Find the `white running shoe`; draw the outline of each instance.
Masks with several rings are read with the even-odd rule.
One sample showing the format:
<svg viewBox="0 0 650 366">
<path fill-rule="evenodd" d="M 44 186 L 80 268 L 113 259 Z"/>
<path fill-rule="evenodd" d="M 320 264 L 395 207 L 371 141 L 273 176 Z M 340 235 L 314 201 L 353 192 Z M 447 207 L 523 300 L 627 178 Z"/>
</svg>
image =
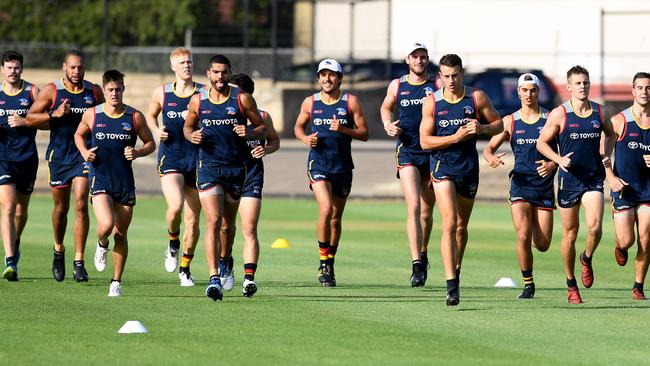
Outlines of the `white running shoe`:
<svg viewBox="0 0 650 366">
<path fill-rule="evenodd" d="M 111 297 L 120 297 L 122 293 L 121 287 L 121 283 L 117 281 L 112 281 L 110 285 L 109 290 L 108 296 Z"/>
<path fill-rule="evenodd" d="M 108 254 L 109 249 L 101 246 L 100 245 L 98 241 L 94 258 L 94 264 L 97 271 L 102 272 L 105 270 L 106 266 L 107 252 Z"/>
<path fill-rule="evenodd" d="M 257 286 L 255 282 L 247 279 L 245 279 L 243 283 L 243 288 L 242 290 L 243 296 L 247 297 L 251 297 L 255 294 L 257 290 Z"/>
<path fill-rule="evenodd" d="M 166 271 L 171 273 L 176 271 L 176 270 L 178 266 L 178 255 L 179 251 L 173 252 L 168 248 L 165 252 L 165 259 L 164 263 Z"/>
<path fill-rule="evenodd" d="M 183 287 L 191 287 L 195 286 L 193 279 L 193 278 L 190 273 L 180 272 L 179 271 L 180 286 Z"/>
</svg>

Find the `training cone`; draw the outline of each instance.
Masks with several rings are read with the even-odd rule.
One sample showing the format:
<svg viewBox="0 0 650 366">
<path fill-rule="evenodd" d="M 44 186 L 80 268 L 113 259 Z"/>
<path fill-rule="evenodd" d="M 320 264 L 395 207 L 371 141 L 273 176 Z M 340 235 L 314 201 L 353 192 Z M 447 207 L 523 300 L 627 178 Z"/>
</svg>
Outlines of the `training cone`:
<svg viewBox="0 0 650 366">
<path fill-rule="evenodd" d="M 136 320 L 131 320 L 129 321 L 128 321 L 119 329 L 117 333 L 125 334 L 138 333 L 148 333 L 148 331 L 146 327 L 140 322 Z"/>
<path fill-rule="evenodd" d="M 272 243 L 271 247 L 274 248 L 289 248 L 289 243 L 287 239 L 283 238 L 278 238 Z"/>
<path fill-rule="evenodd" d="M 494 287 L 503 288 L 514 288 L 517 286 L 515 282 L 512 278 L 505 277 L 501 277 L 495 284 Z"/>
</svg>

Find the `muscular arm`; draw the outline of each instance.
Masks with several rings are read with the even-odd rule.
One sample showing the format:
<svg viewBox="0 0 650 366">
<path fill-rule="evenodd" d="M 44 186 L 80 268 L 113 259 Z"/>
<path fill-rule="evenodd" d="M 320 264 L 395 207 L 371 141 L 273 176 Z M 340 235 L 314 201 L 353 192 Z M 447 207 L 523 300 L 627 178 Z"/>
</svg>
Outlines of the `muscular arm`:
<svg viewBox="0 0 650 366">
<path fill-rule="evenodd" d="M 94 116 L 94 112 L 92 108 L 85 111 L 74 135 L 74 142 L 77 148 L 81 154 L 85 161 L 93 161 L 94 159 L 96 147 L 89 149 L 86 146 L 85 136 L 91 132 L 91 127 L 93 123 Z"/>
<path fill-rule="evenodd" d="M 25 125 L 28 126 L 40 129 L 48 129 L 50 120 L 64 115 L 63 104 L 52 113 L 52 118 L 48 115 L 48 111 L 54 104 L 54 100 L 56 92 L 56 88 L 53 84 L 49 84 L 43 88 L 43 89 L 35 98 L 34 102 L 30 108 L 25 118 Z"/>
<path fill-rule="evenodd" d="M 493 136 L 502 132 L 503 130 L 503 123 L 497 111 L 495 110 L 486 94 L 483 91 L 477 90 L 474 94 L 477 107 L 477 113 L 481 115 L 484 120 L 488 122 L 487 124 L 479 124 L 477 133 Z"/>
<path fill-rule="evenodd" d="M 338 129 L 330 128 L 345 135 L 357 140 L 364 141 L 368 141 L 368 129 L 365 117 L 362 108 L 361 104 L 356 96 L 350 95 L 348 103 L 349 109 L 351 113 L 356 126 L 355 128 L 346 127 L 342 125 L 338 125 Z"/>
<path fill-rule="evenodd" d="M 628 183 L 617 177 L 613 170 L 611 162 L 611 155 L 614 149 L 616 143 L 617 137 L 619 137 L 623 131 L 625 122 L 625 118 L 621 113 L 615 116 L 603 121 L 604 125 L 605 136 L 601 142 L 601 152 L 604 152 L 603 161 L 605 167 L 606 177 L 612 191 L 617 192 L 623 189 L 626 184 Z M 612 134 L 607 136 L 607 130 Z"/>
<path fill-rule="evenodd" d="M 267 130 L 266 144 L 263 148 L 266 155 L 270 154 L 276 151 L 280 148 L 280 139 L 278 134 L 274 127 L 272 119 L 269 113 L 266 113 L 264 120 Z"/>
<path fill-rule="evenodd" d="M 297 139 L 309 146 L 314 147 L 316 146 L 317 132 L 313 132 L 312 134 L 308 135 L 305 134 L 305 128 L 311 117 L 312 99 L 311 97 L 307 97 L 303 102 L 298 116 L 294 128 L 294 133 Z"/>
<path fill-rule="evenodd" d="M 491 167 L 495 168 L 505 163 L 500 159 L 506 152 L 495 155 L 495 153 L 502 144 L 504 142 L 509 140 L 511 133 L 511 125 L 514 117 L 510 115 L 503 118 L 503 132 L 493 136 L 483 151 L 483 156 L 485 160 L 489 163 Z"/>
<path fill-rule="evenodd" d="M 198 110 L 200 102 L 200 94 L 195 94 L 191 99 L 188 108 L 188 113 L 185 120 L 183 128 L 183 132 L 186 139 L 191 142 L 195 144 L 200 144 L 202 137 L 202 131 L 197 129 L 199 119 Z"/>
<path fill-rule="evenodd" d="M 459 128 L 455 134 L 447 136 L 435 136 L 435 123 L 434 114 L 435 102 L 433 97 L 427 97 L 423 103 L 422 112 L 422 119 L 420 125 L 420 144 L 423 149 L 428 150 L 438 150 L 443 149 L 465 139 L 470 137 L 465 126 Z"/>
<path fill-rule="evenodd" d="M 561 127 L 564 122 L 564 113 L 562 107 L 557 107 L 550 113 L 546 123 L 541 132 L 536 145 L 538 151 L 547 158 L 558 164 L 558 166 L 565 170 L 570 163 L 570 159 L 563 157 L 558 153 L 553 150 L 551 144 L 554 143 L 561 130 Z"/>
<path fill-rule="evenodd" d="M 262 118 L 259 113 L 255 99 L 247 93 L 242 93 L 240 96 L 240 102 L 243 108 L 244 115 L 255 128 L 252 131 L 251 137 L 255 139 L 261 138 L 265 137 L 267 133 L 267 129 L 263 119 Z"/>
<path fill-rule="evenodd" d="M 600 152 L 603 157 L 609 158 L 611 155 L 614 149 L 618 135 L 617 131 L 622 131 L 620 130 L 614 130 L 613 126 L 613 122 L 614 118 L 610 114 L 608 110 L 603 106 L 603 128 L 604 136 L 601 141 L 601 145 Z"/>
<path fill-rule="evenodd" d="M 133 159 L 151 154 L 155 150 L 156 146 L 152 133 L 147 124 L 145 118 L 141 112 L 136 111 L 134 115 L 137 135 L 143 143 L 143 146 L 139 148 L 133 148 Z"/>
<path fill-rule="evenodd" d="M 399 120 L 393 122 L 393 113 L 395 109 L 397 103 L 396 94 L 398 90 L 399 80 L 395 78 L 390 84 L 387 90 L 386 96 L 380 108 L 380 114 L 383 126 L 388 136 L 395 136 L 401 133 L 403 131 L 398 126 Z"/>
<path fill-rule="evenodd" d="M 167 136 L 161 136 L 164 131 L 164 125 L 160 129 L 157 118 L 162 110 L 163 96 L 163 86 L 158 86 L 154 91 L 147 111 L 145 115 L 146 122 L 150 131 L 160 140 L 163 141 L 165 140 Z"/>
</svg>

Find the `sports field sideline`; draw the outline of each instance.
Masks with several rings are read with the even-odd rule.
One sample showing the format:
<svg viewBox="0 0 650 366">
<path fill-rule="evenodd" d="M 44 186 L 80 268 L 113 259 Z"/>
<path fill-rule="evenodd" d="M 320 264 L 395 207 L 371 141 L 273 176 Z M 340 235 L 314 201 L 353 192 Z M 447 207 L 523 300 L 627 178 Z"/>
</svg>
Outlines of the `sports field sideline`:
<svg viewBox="0 0 650 366">
<path fill-rule="evenodd" d="M 279 364 L 339 364 L 570 365 L 642 365 L 647 359 L 648 303 L 631 300 L 633 266 L 617 267 L 613 257 L 613 232 L 611 218 L 605 215 L 603 241 L 594 259 L 595 285 L 582 291 L 584 305 L 568 305 L 559 249 L 560 225 L 557 213 L 553 244 L 548 253 L 535 253 L 535 275 L 538 291 L 533 301 L 515 301 L 521 285 L 514 249 L 514 236 L 507 204 L 477 204 L 470 227 L 470 236 L 462 278 L 462 300 L 458 308 L 447 307 L 438 247 L 437 216 L 431 241 L 431 268 L 426 288 L 413 289 L 409 284 L 409 270 L 404 229 L 405 209 L 401 201 L 350 201 L 344 216 L 344 232 L 338 258 L 338 288 L 321 288 L 316 280 L 317 252 L 314 238 L 316 206 L 311 200 L 265 199 L 260 225 L 261 255 L 257 279 L 260 289 L 253 299 L 241 297 L 241 238 L 236 239 L 234 255 L 237 272 L 235 290 L 225 293 L 223 302 L 212 303 L 203 293 L 207 278 L 202 238 L 192 268 L 198 287 L 180 288 L 176 274 L 163 271 L 163 253 L 166 246 L 163 199 L 139 197 L 130 234 L 129 270 L 125 273 L 122 298 L 107 298 L 106 293 L 110 272 L 99 273 L 89 266 L 90 283 L 80 285 L 71 279 L 71 272 L 61 284 L 51 278 L 51 198 L 36 194 L 30 207 L 30 218 L 23 240 L 19 283 L 0 282 L 0 317 L 4 325 L 0 364 Z M 140 320 L 149 330 L 148 334 L 122 335 L 115 333 L 126 320 Z M 515 289 L 496 289 L 492 286 L 501 277 L 512 277 L 519 283 Z M 271 242 L 280 236 L 289 239 L 290 249 L 270 249 Z M 578 237 L 577 248 L 584 247 L 584 236 Z"/>
</svg>

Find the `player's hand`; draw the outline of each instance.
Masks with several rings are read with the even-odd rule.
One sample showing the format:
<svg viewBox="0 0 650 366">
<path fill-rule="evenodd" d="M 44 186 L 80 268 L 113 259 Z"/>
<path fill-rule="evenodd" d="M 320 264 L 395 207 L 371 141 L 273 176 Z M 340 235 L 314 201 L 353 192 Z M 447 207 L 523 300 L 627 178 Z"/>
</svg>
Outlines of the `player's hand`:
<svg viewBox="0 0 650 366">
<path fill-rule="evenodd" d="M 244 125 L 236 125 L 233 129 L 234 132 L 240 137 L 246 137 L 246 126 Z"/>
<path fill-rule="evenodd" d="M 573 152 L 569 152 L 569 153 L 561 157 L 559 163 L 558 161 L 558 166 L 563 170 L 566 172 L 567 172 L 571 165 L 571 159 L 570 159 L 573 154 Z"/>
<path fill-rule="evenodd" d="M 71 104 L 69 100 L 68 99 L 64 99 L 62 104 L 52 113 L 52 117 L 54 118 L 58 118 L 68 114 L 71 112 Z"/>
<path fill-rule="evenodd" d="M 620 178 L 615 176 L 610 177 L 612 178 L 608 177 L 608 182 L 610 186 L 611 191 L 616 192 L 620 192 L 624 187 L 629 185 L 627 182 Z"/>
<path fill-rule="evenodd" d="M 475 126 L 463 125 L 458 129 L 454 135 L 456 136 L 456 140 L 457 142 L 461 142 L 469 139 L 476 135 L 476 128 Z"/>
<path fill-rule="evenodd" d="M 202 128 L 192 132 L 190 141 L 194 144 L 198 144 L 197 145 L 201 143 L 203 138 L 203 128 Z"/>
<path fill-rule="evenodd" d="M 265 156 L 266 156 L 266 151 L 263 146 L 259 145 L 257 146 L 251 150 L 251 155 L 255 158 L 259 159 Z"/>
<path fill-rule="evenodd" d="M 557 167 L 557 166 L 554 162 L 543 160 L 538 160 L 534 163 L 538 164 L 537 171 L 538 175 L 542 177 L 546 177 L 553 173 L 553 172 Z"/>
<path fill-rule="evenodd" d="M 610 157 L 603 157 L 602 160 L 603 166 L 607 169 L 613 168 L 612 167 L 611 161 Z"/>
<path fill-rule="evenodd" d="M 16 114 L 10 114 L 7 119 L 8 125 L 13 128 L 26 126 L 25 119 L 22 117 Z"/>
<path fill-rule="evenodd" d="M 393 137 L 398 135 L 402 133 L 402 129 L 399 126 L 399 120 L 397 120 L 393 122 L 389 122 L 383 125 L 388 136 Z"/>
<path fill-rule="evenodd" d="M 303 142 L 304 143 L 311 148 L 315 148 L 317 146 L 318 138 L 317 136 L 318 132 L 316 132 L 309 135 L 308 135 L 302 140 Z"/>
<path fill-rule="evenodd" d="M 648 168 L 650 168 L 650 155 L 648 154 L 644 154 L 643 157 L 645 163 Z"/>
<path fill-rule="evenodd" d="M 128 146 L 124 148 L 124 155 L 126 159 L 130 161 L 135 159 L 138 157 L 137 150 L 130 146 Z"/>
<path fill-rule="evenodd" d="M 501 153 L 494 155 L 492 155 L 488 162 L 491 168 L 496 168 L 501 165 L 505 165 L 504 161 L 501 158 L 507 153 L 505 152 L 501 152 Z"/>
<path fill-rule="evenodd" d="M 163 125 L 160 130 L 159 139 L 161 141 L 167 141 L 169 136 L 169 135 L 166 129 L 166 126 Z"/>
<path fill-rule="evenodd" d="M 94 148 L 88 149 L 83 153 L 82 152 L 82 156 L 86 162 L 92 162 L 94 161 L 96 156 L 95 152 L 98 148 L 98 146 L 95 146 Z"/>
<path fill-rule="evenodd" d="M 343 127 L 340 123 L 336 116 L 337 115 L 333 115 L 332 122 L 330 126 L 329 130 L 337 132 L 339 132 L 341 131 Z"/>
</svg>

